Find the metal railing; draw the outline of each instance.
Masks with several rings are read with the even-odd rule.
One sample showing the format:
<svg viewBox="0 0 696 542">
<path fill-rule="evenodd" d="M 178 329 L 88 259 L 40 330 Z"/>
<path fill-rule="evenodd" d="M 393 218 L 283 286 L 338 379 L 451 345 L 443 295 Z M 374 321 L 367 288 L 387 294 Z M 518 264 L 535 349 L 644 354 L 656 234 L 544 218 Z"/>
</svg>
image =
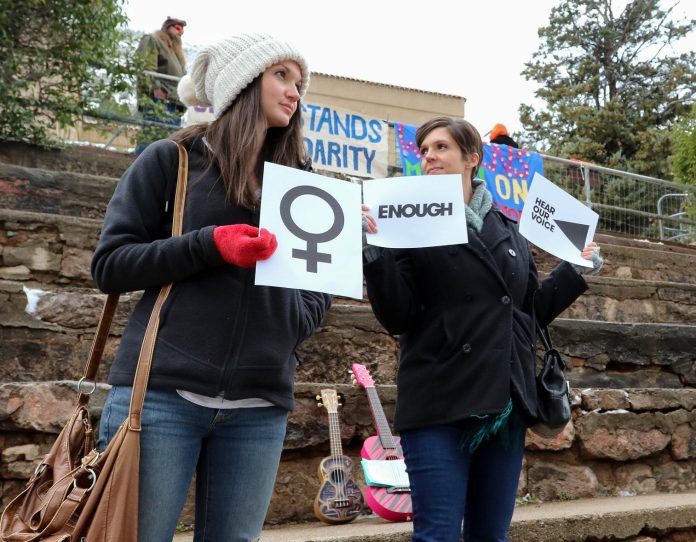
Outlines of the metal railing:
<svg viewBox="0 0 696 542">
<path fill-rule="evenodd" d="M 182 77 L 174 76 L 157 72 L 148 70 L 144 70 L 142 73 L 146 75 L 154 78 L 178 82 Z"/>
<path fill-rule="evenodd" d="M 98 111 L 85 112 L 85 115 L 97 119 L 109 122 L 113 122 L 122 125 L 111 136 L 109 140 L 105 143 L 105 148 L 109 148 L 114 141 L 122 134 L 128 125 L 133 125 L 142 127 L 147 126 L 151 126 L 156 127 L 173 132 L 181 127 L 173 124 L 150 119 L 146 119 L 139 115 L 135 117 L 126 117 Z M 145 69 L 142 73 L 153 78 L 177 82 L 182 78 L 177 76 L 173 76 Z"/>
<path fill-rule="evenodd" d="M 679 240 L 683 238 L 688 238 L 692 232 L 687 228 L 683 228 L 681 223 L 678 227 L 664 226 L 664 220 L 660 219 L 659 224 L 660 239 L 675 240 Z M 688 193 L 669 193 L 661 196 L 657 202 L 657 209 L 658 215 L 663 216 L 663 202 L 669 198 L 676 198 L 685 202 L 688 201 L 689 195 Z M 686 217 L 687 213 L 684 211 L 680 211 L 669 215 L 669 218 Z M 668 237 L 665 235 L 671 235 Z"/>
<path fill-rule="evenodd" d="M 696 198 L 696 186 L 684 185 L 655 178 L 603 167 L 589 163 L 549 156 L 544 156 L 544 176 L 598 212 L 600 216 L 598 230 L 625 234 L 641 238 L 668 240 L 688 243 L 696 241 L 696 221 L 686 213 L 685 207 L 689 199 Z"/>
</svg>

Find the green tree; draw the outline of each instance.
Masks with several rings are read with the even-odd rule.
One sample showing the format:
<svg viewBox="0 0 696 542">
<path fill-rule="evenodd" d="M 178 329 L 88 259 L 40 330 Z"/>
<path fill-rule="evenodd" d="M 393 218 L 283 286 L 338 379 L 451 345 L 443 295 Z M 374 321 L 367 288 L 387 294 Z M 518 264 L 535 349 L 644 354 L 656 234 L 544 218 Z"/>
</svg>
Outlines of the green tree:
<svg viewBox="0 0 696 542">
<path fill-rule="evenodd" d="M 696 104 L 694 104 L 689 114 L 674 125 L 673 132 L 673 153 L 671 158 L 675 180 L 681 183 L 688 184 L 692 186 L 696 186 Z M 685 206 L 689 219 L 696 220 L 696 197 L 694 197 L 692 191 L 692 196 L 686 202 Z"/>
<path fill-rule="evenodd" d="M 111 97 L 131 87 L 135 68 L 130 55 L 124 54 L 131 46 L 124 42 L 126 17 L 122 10 L 122 0 L 0 0 L 0 104 L 0 139 L 20 141 L 46 146 L 55 144 L 51 136 L 51 129 L 71 125 L 86 110 L 92 110 L 109 101 Z"/>
<path fill-rule="evenodd" d="M 682 118 L 679 122 L 674 125 L 673 132 L 673 147 L 672 162 L 675 181 L 686 184 L 696 185 L 696 104 L 694 104 L 689 114 Z"/>
<path fill-rule="evenodd" d="M 674 5 L 661 10 L 660 0 L 631 0 L 619 14 L 615 12 L 612 0 L 562 0 L 551 10 L 549 25 L 539 29 L 541 45 L 522 73 L 527 79 L 536 81 L 540 85 L 535 95 L 546 103 L 540 111 L 527 104 L 520 106 L 520 118 L 526 132 L 523 141 L 549 154 L 580 159 L 611 167 L 663 178 L 671 177 L 668 159 L 671 143 L 671 126 L 676 118 L 689 111 L 696 91 L 696 52 L 677 54 L 672 46 L 694 29 L 696 20 L 673 20 Z"/>
</svg>

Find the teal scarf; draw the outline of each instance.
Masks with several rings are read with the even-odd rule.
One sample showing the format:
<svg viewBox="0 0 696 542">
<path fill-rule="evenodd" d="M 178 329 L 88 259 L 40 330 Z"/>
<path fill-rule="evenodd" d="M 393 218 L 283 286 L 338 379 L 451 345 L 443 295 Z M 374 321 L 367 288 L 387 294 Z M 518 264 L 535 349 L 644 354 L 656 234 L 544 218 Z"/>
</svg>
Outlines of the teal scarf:
<svg viewBox="0 0 696 542">
<path fill-rule="evenodd" d="M 492 196 L 485 183 L 482 179 L 474 179 L 472 182 L 473 193 L 470 202 L 465 207 L 467 225 L 480 233 L 483 225 L 483 220 L 492 207 Z"/>
</svg>

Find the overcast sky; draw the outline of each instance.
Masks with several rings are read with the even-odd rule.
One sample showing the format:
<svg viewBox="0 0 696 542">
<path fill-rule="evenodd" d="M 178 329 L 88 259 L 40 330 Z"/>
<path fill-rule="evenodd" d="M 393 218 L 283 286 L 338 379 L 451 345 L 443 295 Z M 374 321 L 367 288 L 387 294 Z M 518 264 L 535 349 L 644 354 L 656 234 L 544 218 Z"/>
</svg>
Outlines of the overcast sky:
<svg viewBox="0 0 696 542">
<path fill-rule="evenodd" d="M 439 0 L 125 0 L 125 10 L 133 30 L 149 32 L 159 28 L 166 16 L 182 18 L 188 22 L 183 38 L 186 43 L 202 46 L 241 32 L 266 32 L 291 41 L 303 52 L 312 71 L 466 97 L 465 116 L 485 135 L 497 121 L 506 124 L 510 131 L 521 130 L 517 109 L 521 103 L 534 103 L 535 84 L 525 81 L 520 73 L 539 46 L 538 28 L 547 24 L 550 11 L 557 0 L 497 1 Z M 682 0 L 677 11 L 696 18 L 696 0 Z M 615 0 L 616 7 L 625 5 L 626 0 Z M 689 47 L 696 47 L 693 35 Z"/>
</svg>

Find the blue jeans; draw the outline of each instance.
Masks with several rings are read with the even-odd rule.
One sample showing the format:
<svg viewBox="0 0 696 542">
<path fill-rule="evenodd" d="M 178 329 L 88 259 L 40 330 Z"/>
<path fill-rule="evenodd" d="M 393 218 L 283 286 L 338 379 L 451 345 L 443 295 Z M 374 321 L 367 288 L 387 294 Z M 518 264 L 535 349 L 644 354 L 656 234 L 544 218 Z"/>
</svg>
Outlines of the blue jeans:
<svg viewBox="0 0 696 542">
<path fill-rule="evenodd" d="M 195 542 L 247 542 L 259 538 L 270 501 L 284 441 L 288 412 L 278 407 L 249 408 L 222 410 L 199 406 L 180 397 L 175 390 L 148 389 L 142 414 L 138 538 L 139 542 L 171 542 L 194 472 L 196 476 Z M 131 387 L 113 387 L 109 394 L 101 418 L 98 447 L 104 449 L 128 414 Z"/>
<path fill-rule="evenodd" d="M 459 446 L 463 430 L 455 426 L 435 426 L 413 430 L 403 431 L 400 436 L 411 486 L 414 525 L 413 542 L 458 542 L 464 521 L 464 542 L 506 542 L 514 507 L 524 450 L 525 429 L 521 427 L 515 430 L 511 449 L 503 446 L 498 435 L 483 441 L 473 453 L 461 451 Z"/>
</svg>

